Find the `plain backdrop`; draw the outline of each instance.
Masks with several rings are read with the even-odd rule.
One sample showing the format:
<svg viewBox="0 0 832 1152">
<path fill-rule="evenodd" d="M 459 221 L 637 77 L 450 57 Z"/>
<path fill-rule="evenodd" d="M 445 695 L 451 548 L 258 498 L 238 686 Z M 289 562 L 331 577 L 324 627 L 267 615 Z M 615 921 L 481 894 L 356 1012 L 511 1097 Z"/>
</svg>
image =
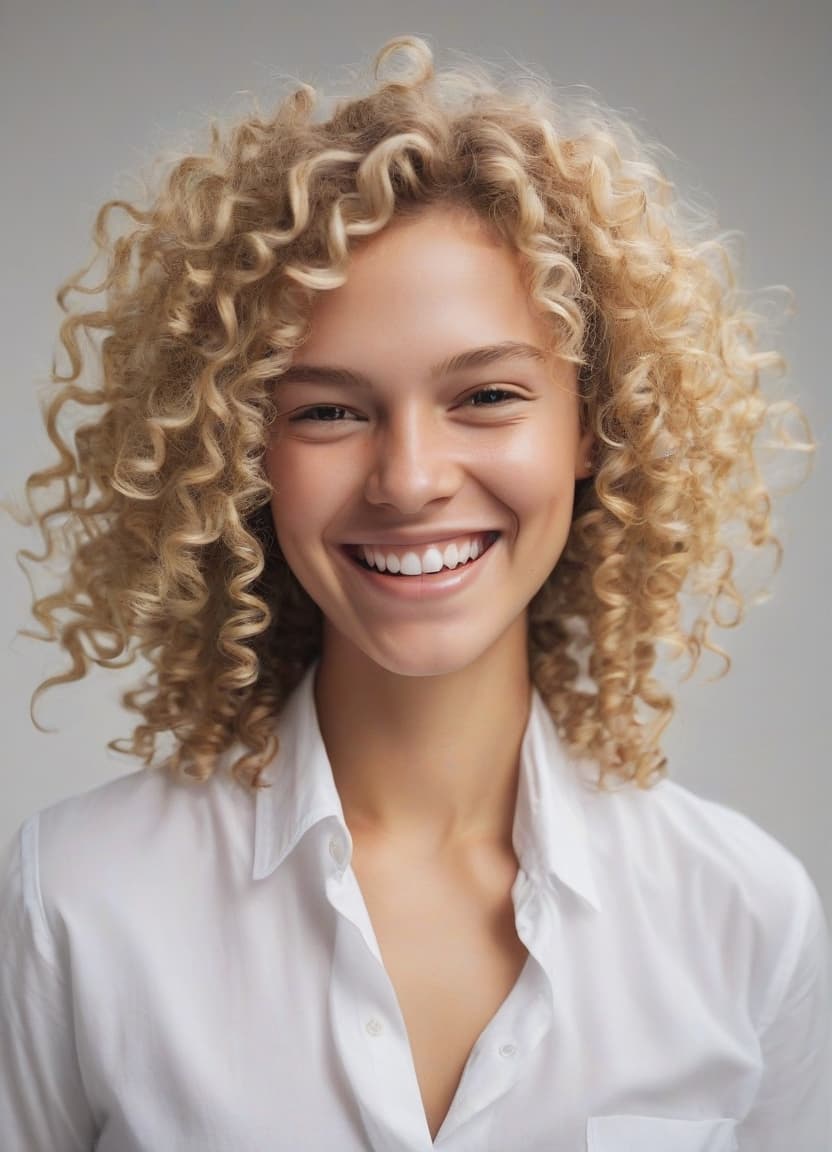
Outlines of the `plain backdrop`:
<svg viewBox="0 0 832 1152">
<path fill-rule="evenodd" d="M 830 330 L 829 150 L 827 146 L 831 4 L 801 0 L 582 0 L 576 3 L 381 2 L 162 0 L 3 0 L 0 27 L 2 254 L 0 277 L 2 338 L 0 496 L 16 495 L 29 471 L 54 460 L 37 407 L 57 344 L 56 286 L 87 260 L 94 211 L 163 149 L 206 141 L 208 117 L 245 111 L 250 91 L 268 108 L 286 91 L 289 76 L 325 90 L 351 88 L 351 69 L 365 67 L 388 36 L 410 32 L 428 38 L 442 65 L 444 49 L 460 50 L 502 65 L 528 66 L 549 76 L 557 87 L 586 86 L 670 150 L 668 169 L 685 194 L 714 210 L 720 227 L 743 233 L 745 286 L 786 285 L 794 291 L 796 312 L 778 337 L 791 369 L 786 389 L 807 411 L 819 446 L 813 476 L 775 506 L 775 524 L 786 548 L 783 566 L 770 582 L 773 599 L 750 612 L 740 629 L 717 635 L 734 662 L 727 679 L 706 683 L 719 661 L 705 659 L 693 681 L 680 687 L 677 714 L 665 738 L 671 776 L 700 794 L 741 809 L 799 856 L 813 876 L 832 921 L 832 861 L 829 735 L 830 570 L 828 337 Z M 30 722 L 29 699 L 40 679 L 65 667 L 57 648 L 15 636 L 28 620 L 29 592 L 14 551 L 38 540 L 0 515 L 0 683 L 3 703 L 0 840 L 8 841 L 27 813 L 137 767 L 138 762 L 105 750 L 106 741 L 129 734 L 136 717 L 121 710 L 117 697 L 139 673 L 94 671 L 85 681 L 46 694 L 37 716 L 56 733 L 41 735 Z"/>
</svg>

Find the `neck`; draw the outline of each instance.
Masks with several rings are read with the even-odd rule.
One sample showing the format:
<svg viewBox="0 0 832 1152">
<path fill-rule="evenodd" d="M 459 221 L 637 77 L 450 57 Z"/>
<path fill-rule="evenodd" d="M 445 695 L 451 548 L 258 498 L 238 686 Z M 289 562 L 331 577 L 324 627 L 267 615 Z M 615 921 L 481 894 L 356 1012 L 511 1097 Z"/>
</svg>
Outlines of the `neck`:
<svg viewBox="0 0 832 1152">
<path fill-rule="evenodd" d="M 519 771 L 520 749 L 528 717 L 531 695 L 524 620 L 520 622 L 473 664 L 452 673 L 430 676 L 403 676 L 384 669 L 340 636 L 327 637 L 314 684 L 318 721 L 351 835 L 406 844 L 426 854 L 484 842 L 510 847 Z"/>
</svg>

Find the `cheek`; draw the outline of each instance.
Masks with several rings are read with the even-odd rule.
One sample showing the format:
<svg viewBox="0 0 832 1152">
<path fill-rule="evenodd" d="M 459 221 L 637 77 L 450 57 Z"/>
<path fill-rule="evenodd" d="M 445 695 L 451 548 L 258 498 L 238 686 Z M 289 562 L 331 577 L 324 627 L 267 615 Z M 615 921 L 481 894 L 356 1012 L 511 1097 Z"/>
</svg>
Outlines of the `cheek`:
<svg viewBox="0 0 832 1152">
<path fill-rule="evenodd" d="M 272 447 L 266 460 L 267 476 L 273 488 L 271 499 L 272 516 L 281 545 L 286 545 L 293 551 L 315 548 L 331 523 L 336 519 L 348 493 L 332 453 L 314 451 L 316 446 L 298 445 L 288 442 Z"/>
<path fill-rule="evenodd" d="M 319 501 L 319 496 L 312 486 L 313 476 L 308 476 L 300 461 L 294 459 L 291 450 L 271 448 L 266 462 L 268 478 L 272 485 L 271 507 L 276 530 L 282 543 L 289 536 L 295 536 L 299 528 L 315 520 L 315 509 Z"/>
<path fill-rule="evenodd" d="M 508 508 L 513 512 L 521 529 L 524 521 L 569 519 L 574 497 L 574 460 L 571 452 L 548 441 L 538 451 L 533 443 L 526 446 L 526 451 L 508 453 L 496 458 L 487 474 L 490 491 Z"/>
</svg>

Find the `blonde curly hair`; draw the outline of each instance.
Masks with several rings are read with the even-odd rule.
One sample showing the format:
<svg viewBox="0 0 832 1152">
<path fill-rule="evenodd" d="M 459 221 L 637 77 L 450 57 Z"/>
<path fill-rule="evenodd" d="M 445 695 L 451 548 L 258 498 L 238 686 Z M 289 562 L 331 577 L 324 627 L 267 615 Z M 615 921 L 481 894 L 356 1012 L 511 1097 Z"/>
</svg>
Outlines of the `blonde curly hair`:
<svg viewBox="0 0 832 1152">
<path fill-rule="evenodd" d="M 268 118 L 256 113 L 223 130 L 213 123 L 208 151 L 176 158 L 148 203 L 109 199 L 95 219 L 96 259 L 62 286 L 60 342 L 70 362 L 43 414 L 60 462 L 28 477 L 25 497 L 46 545 L 42 556 L 22 549 L 18 557 L 45 563 L 61 546 L 69 552 L 70 566 L 58 592 L 32 599 L 35 620 L 70 656 L 72 667 L 41 682 L 31 701 L 51 686 L 83 678 L 91 663 L 118 668 L 143 655 L 151 671 L 121 702 L 142 717 L 130 740 L 107 745 L 197 782 L 210 778 L 224 752 L 238 745 L 230 770 L 241 783 L 256 789 L 278 743 L 276 715 L 321 647 L 321 612 L 296 581 L 277 548 L 262 458 L 275 415 L 272 388 L 309 332 L 308 317 L 315 295 L 345 283 L 352 247 L 396 218 L 438 204 L 468 206 L 518 253 L 530 294 L 546 315 L 560 354 L 579 366 L 580 413 L 596 444 L 593 476 L 578 482 L 570 534 L 561 559 L 529 607 L 529 670 L 571 752 L 598 763 L 601 788 L 610 775 L 646 788 L 667 770 L 658 741 L 673 713 L 674 701 L 651 674 L 661 641 L 690 656 L 690 676 L 704 648 L 730 659 L 709 637 L 710 627 L 738 624 L 746 605 L 733 577 L 737 547 L 782 549 L 771 529 L 771 496 L 756 461 L 754 439 L 770 417 L 796 412 L 806 437 L 783 444 L 811 453 L 809 426 L 797 405 L 763 398 L 759 373 L 785 367 L 781 355 L 758 350 L 759 316 L 742 307 L 725 238 L 705 235 L 632 126 L 592 98 L 553 99 L 549 83 L 532 74 L 498 77 L 476 62 L 438 73 L 426 41 L 405 35 L 388 41 L 375 58 L 375 88 L 335 103 L 328 118 L 315 120 L 316 91 L 303 83 Z M 74 432 L 74 449 L 57 426 L 60 413 L 70 402 L 103 410 Z M 83 384 L 82 335 L 89 337 L 100 382 Z M 70 292 L 105 295 L 100 308 L 69 311 Z M 683 593 L 704 601 L 691 625 L 682 626 Z M 38 511 L 35 493 L 58 484 L 61 495 Z M 110 215 L 119 208 L 129 220 L 123 235 L 111 234 Z M 96 286 L 84 282 L 102 254 L 107 274 Z M 173 751 L 156 764 L 157 740 L 172 735 Z M 745 541 L 731 547 L 723 530 L 741 524 Z"/>
</svg>

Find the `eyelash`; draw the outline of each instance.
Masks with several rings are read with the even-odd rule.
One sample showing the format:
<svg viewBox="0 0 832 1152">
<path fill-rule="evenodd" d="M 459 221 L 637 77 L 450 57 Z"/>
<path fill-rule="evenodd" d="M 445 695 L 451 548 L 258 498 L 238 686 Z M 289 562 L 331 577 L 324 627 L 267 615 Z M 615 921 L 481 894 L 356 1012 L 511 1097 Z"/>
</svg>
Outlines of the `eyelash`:
<svg viewBox="0 0 832 1152">
<path fill-rule="evenodd" d="M 289 422 L 312 421 L 312 414 L 321 411 L 333 411 L 346 412 L 345 408 L 339 406 L 329 405 L 317 405 L 299 413 L 291 418 Z M 313 422 L 330 423 L 341 422 L 332 420 L 322 420 Z"/>
<path fill-rule="evenodd" d="M 295 416 L 291 418 L 291 422 L 300 421 L 305 421 L 325 423 L 337 423 L 341 420 L 313 420 L 310 414 L 315 412 L 328 411 L 347 412 L 348 408 L 338 405 L 321 404 L 312 406 L 302 411 Z M 470 407 L 497 407 L 504 402 L 520 398 L 517 394 L 494 386 L 481 388 L 466 399 L 465 404 L 486 393 L 495 393 L 501 397 L 499 404 L 473 405 Z"/>
<path fill-rule="evenodd" d="M 466 398 L 465 405 L 476 398 L 487 393 L 493 393 L 498 394 L 501 398 L 500 403 L 521 398 L 516 393 L 494 386 L 486 386 L 478 390 L 470 396 Z M 473 407 L 495 407 L 500 405 L 494 404 L 486 405 L 470 405 Z"/>
</svg>

